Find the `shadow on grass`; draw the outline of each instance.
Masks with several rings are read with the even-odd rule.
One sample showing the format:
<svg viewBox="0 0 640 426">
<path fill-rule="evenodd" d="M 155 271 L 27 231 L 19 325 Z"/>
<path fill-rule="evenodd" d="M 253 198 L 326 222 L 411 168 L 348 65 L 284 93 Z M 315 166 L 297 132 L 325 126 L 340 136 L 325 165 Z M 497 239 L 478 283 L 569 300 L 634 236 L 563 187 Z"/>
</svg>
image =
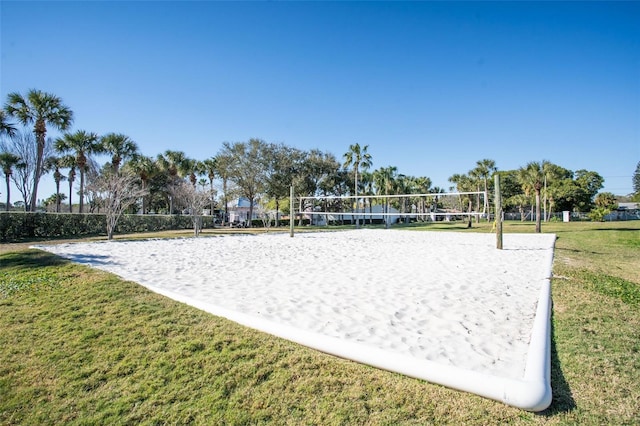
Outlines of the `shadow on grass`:
<svg viewBox="0 0 640 426">
<path fill-rule="evenodd" d="M 550 350 L 551 370 L 552 404 L 547 409 L 539 413 L 543 417 L 551 417 L 557 414 L 570 412 L 576 409 L 577 407 L 569 385 L 564 376 L 561 364 L 556 347 L 556 340 L 554 323 L 552 312 L 551 323 L 551 346 Z"/>
<path fill-rule="evenodd" d="M 43 251 L 35 249 L 31 249 L 21 251 L 8 253 L 0 255 L 0 270 L 6 268 L 33 268 L 64 265 L 68 263 L 68 261 L 56 255 Z"/>
<path fill-rule="evenodd" d="M 556 248 L 556 250 L 560 252 L 581 253 L 586 253 L 596 255 L 602 255 L 606 253 L 601 252 L 586 250 L 577 249 L 571 248 Z"/>
<path fill-rule="evenodd" d="M 638 232 L 640 229 L 639 227 L 633 228 L 629 228 L 625 227 L 623 228 L 594 228 L 593 231 L 625 231 L 623 232 L 629 231 Z"/>
</svg>

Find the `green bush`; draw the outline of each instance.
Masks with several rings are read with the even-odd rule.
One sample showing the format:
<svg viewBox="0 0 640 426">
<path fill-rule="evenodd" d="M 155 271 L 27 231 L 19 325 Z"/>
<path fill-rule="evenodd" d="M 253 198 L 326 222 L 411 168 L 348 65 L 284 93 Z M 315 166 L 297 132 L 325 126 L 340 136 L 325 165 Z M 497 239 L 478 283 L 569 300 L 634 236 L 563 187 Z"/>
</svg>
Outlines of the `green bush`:
<svg viewBox="0 0 640 426">
<path fill-rule="evenodd" d="M 6 243 L 41 239 L 79 237 L 102 235 L 106 235 L 106 218 L 104 214 L 39 213 L 17 212 L 1 212 L 0 217 L 0 242 Z M 159 231 L 181 229 L 191 229 L 193 225 L 190 216 L 174 215 L 123 215 L 119 220 L 115 232 L 117 234 Z M 213 217 L 204 217 L 204 227 L 213 227 Z"/>
<path fill-rule="evenodd" d="M 593 209 L 592 209 L 590 213 L 588 215 L 591 220 L 595 221 L 604 222 L 605 218 L 605 216 L 611 212 L 609 208 L 603 207 L 597 207 Z"/>
</svg>

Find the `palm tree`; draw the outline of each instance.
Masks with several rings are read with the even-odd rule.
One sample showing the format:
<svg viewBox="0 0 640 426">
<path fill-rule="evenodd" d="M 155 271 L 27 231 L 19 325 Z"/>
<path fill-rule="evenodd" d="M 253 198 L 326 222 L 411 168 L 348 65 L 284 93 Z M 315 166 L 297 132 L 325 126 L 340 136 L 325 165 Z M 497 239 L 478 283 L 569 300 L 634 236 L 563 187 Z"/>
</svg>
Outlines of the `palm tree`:
<svg viewBox="0 0 640 426">
<path fill-rule="evenodd" d="M 72 134 L 66 133 L 60 138 L 56 139 L 55 144 L 57 150 L 62 153 L 73 153 L 75 156 L 75 163 L 80 172 L 79 208 L 79 212 L 83 213 L 84 197 L 84 193 L 85 173 L 87 169 L 89 159 L 87 158 L 92 154 L 102 152 L 102 148 L 98 141 L 98 136 L 94 133 L 87 132 L 82 130 L 79 130 Z"/>
<path fill-rule="evenodd" d="M 186 176 L 184 164 L 187 158 L 184 152 L 168 150 L 163 154 L 159 154 L 157 157 L 157 163 L 160 169 L 167 173 L 167 187 L 168 193 L 167 193 L 169 208 L 169 214 L 172 214 L 174 208 L 172 190 L 178 182 L 178 181 Z"/>
<path fill-rule="evenodd" d="M 67 179 L 69 186 L 69 213 L 73 212 L 72 196 L 73 192 L 73 184 L 75 181 L 77 173 L 76 170 L 77 166 L 76 164 L 76 160 L 75 156 L 71 155 L 66 155 L 61 158 L 61 163 L 64 167 L 69 169 L 67 175 Z"/>
<path fill-rule="evenodd" d="M 215 157 L 216 161 L 215 170 L 222 182 L 223 198 L 224 212 L 221 225 L 224 226 L 226 221 L 229 217 L 228 206 L 229 186 L 229 182 L 231 178 L 234 159 L 229 153 L 220 153 Z"/>
<path fill-rule="evenodd" d="M 120 166 L 124 160 L 131 158 L 138 153 L 138 149 L 137 144 L 124 134 L 110 133 L 100 137 L 100 143 L 104 152 L 108 153 L 112 156 L 111 165 L 114 173 L 118 174 Z"/>
<path fill-rule="evenodd" d="M 183 164 L 187 158 L 184 152 L 178 151 L 166 150 L 164 154 L 159 154 L 157 158 L 157 162 L 162 169 L 167 172 L 170 178 L 182 178 L 186 175 L 182 174 L 184 168 Z"/>
<path fill-rule="evenodd" d="M 453 174 L 449 179 L 450 182 L 454 183 L 456 188 L 457 192 L 468 192 L 473 191 L 473 187 L 474 183 L 473 178 L 467 175 L 457 174 Z M 471 198 L 468 194 L 466 195 L 459 195 L 459 199 L 462 207 L 461 206 L 461 211 L 465 203 L 467 203 L 467 208 L 469 213 L 467 227 L 471 229 L 472 223 L 471 216 L 472 206 L 472 202 Z"/>
<path fill-rule="evenodd" d="M 10 137 L 14 136 L 17 130 L 11 122 L 10 124 L 7 120 L 7 113 L 2 109 L 0 109 L 0 135 L 5 135 Z"/>
<path fill-rule="evenodd" d="M 32 196 L 30 202 L 30 210 L 34 211 L 36 206 L 38 185 L 42 172 L 44 158 L 45 138 L 48 124 L 61 131 L 65 131 L 71 126 L 73 119 L 73 113 L 67 106 L 63 104 L 61 98 L 49 93 L 47 93 L 33 89 L 28 92 L 26 98 L 16 92 L 9 93 L 5 109 L 8 114 L 15 117 L 24 125 L 34 125 L 34 130 L 37 145 L 36 164 L 34 175 L 34 186 Z"/>
<path fill-rule="evenodd" d="M 556 204 L 556 200 L 561 197 L 561 190 L 554 186 L 550 186 L 545 189 L 545 198 L 548 203 L 548 210 L 544 220 L 549 221 L 550 219 Z"/>
<path fill-rule="evenodd" d="M 529 205 L 529 197 L 522 193 L 514 195 L 507 200 L 507 204 L 517 207 L 521 218 L 521 222 L 524 222 L 525 218 L 524 207 L 525 205 Z"/>
<path fill-rule="evenodd" d="M 437 186 L 434 187 L 429 190 L 429 193 L 434 194 L 434 196 L 429 198 L 429 201 L 431 201 L 430 208 L 431 212 L 436 213 L 437 213 L 438 210 L 440 206 L 440 198 L 438 194 L 442 194 L 446 192 L 445 189 Z M 435 216 L 431 216 L 431 220 L 435 220 Z"/>
<path fill-rule="evenodd" d="M 411 180 L 409 176 L 400 173 L 395 181 L 395 189 L 397 194 L 406 194 L 411 192 Z M 401 215 L 401 221 L 404 219 L 406 222 L 408 220 L 408 216 L 404 216 L 404 213 L 407 213 L 407 197 L 402 196 L 399 200 L 399 208 Z"/>
<path fill-rule="evenodd" d="M 21 159 L 16 155 L 12 153 L 8 152 L 2 152 L 0 155 L 0 167 L 5 176 L 6 184 L 6 211 L 9 211 L 10 201 L 10 178 L 12 174 L 12 169 L 20 163 Z"/>
<path fill-rule="evenodd" d="M 141 189 L 146 193 L 147 185 L 153 174 L 156 169 L 156 166 L 152 158 L 135 153 L 129 161 L 127 161 L 123 167 L 132 171 L 141 181 Z M 146 214 L 146 210 L 145 195 L 142 198 L 142 214 Z"/>
<path fill-rule="evenodd" d="M 366 170 L 372 165 L 371 156 L 367 151 L 368 149 L 368 144 L 362 147 L 357 143 L 349 146 L 349 151 L 343 155 L 344 161 L 344 167 L 347 168 L 353 166 L 355 178 L 354 179 L 354 187 L 356 207 L 356 212 L 358 207 L 358 175 L 359 169 Z M 356 227 L 359 228 L 359 217 L 356 216 Z"/>
<path fill-rule="evenodd" d="M 373 178 L 373 173 L 364 170 L 361 174 L 361 180 L 363 185 L 364 195 L 368 196 L 372 196 L 373 194 L 374 183 Z M 373 222 L 372 203 L 373 198 L 368 198 L 369 211 L 370 219 L 370 224 L 374 223 Z"/>
<path fill-rule="evenodd" d="M 214 192 L 214 188 L 213 183 L 216 176 L 218 166 L 216 157 L 211 157 L 201 162 L 201 172 L 206 175 L 209 180 L 211 195 L 211 213 L 213 216 L 214 208 L 214 200 L 213 196 Z"/>
<path fill-rule="evenodd" d="M 397 170 L 396 166 L 390 166 L 385 168 L 381 168 L 373 172 L 373 179 L 376 187 L 376 191 L 378 194 L 383 193 L 383 195 L 388 196 L 392 190 L 396 176 Z M 389 226 L 388 216 L 389 210 L 389 200 L 386 196 L 384 199 L 385 227 Z"/>
<path fill-rule="evenodd" d="M 473 171 L 474 175 L 483 181 L 485 195 L 484 200 L 484 204 L 485 212 L 489 213 L 488 212 L 488 182 L 491 177 L 497 170 L 494 160 L 487 159 L 483 159 L 476 162 L 476 167 Z M 490 215 L 487 213 L 487 220 L 489 220 Z"/>
<path fill-rule="evenodd" d="M 535 192 L 536 214 L 536 218 L 535 233 L 541 233 L 541 192 L 543 187 L 545 176 L 542 163 L 536 162 L 530 162 L 525 167 L 518 169 L 518 178 L 523 190 L 527 196 L 530 196 L 532 191 Z"/>
<path fill-rule="evenodd" d="M 64 175 L 59 170 L 65 166 L 64 164 L 63 157 L 50 156 L 45 159 L 44 166 L 44 170 L 49 171 L 53 171 L 53 175 L 56 188 L 56 212 L 59 213 L 60 211 L 61 198 L 60 189 L 60 182 L 66 179 Z"/>
<path fill-rule="evenodd" d="M 208 180 L 204 178 L 199 178 L 201 179 L 198 179 L 197 183 L 201 188 L 202 191 L 205 191 L 208 184 Z"/>
<path fill-rule="evenodd" d="M 424 194 L 428 193 L 431 189 L 432 182 L 430 178 L 422 176 L 420 177 L 416 177 L 414 182 L 416 191 L 420 194 Z M 420 198 L 418 201 L 418 211 L 421 215 L 419 217 L 421 222 L 425 220 L 426 206 L 426 196 L 420 196 Z"/>
<path fill-rule="evenodd" d="M 193 159 L 189 158 L 185 158 L 181 165 L 183 174 L 188 177 L 193 187 L 195 188 L 197 183 L 197 175 L 202 168 L 202 166 L 198 160 Z"/>
<path fill-rule="evenodd" d="M 475 197 L 476 201 L 476 211 L 480 211 L 480 191 L 482 182 L 482 178 L 480 170 L 478 168 L 474 168 L 468 172 L 467 178 L 468 177 L 470 181 L 468 191 L 476 191 Z M 479 223 L 479 216 L 475 216 L 476 223 Z M 484 205 L 486 208 L 486 201 Z"/>
<path fill-rule="evenodd" d="M 545 159 L 542 163 L 543 177 L 544 179 L 542 197 L 544 213 L 542 218 L 545 222 L 549 220 L 555 206 L 555 201 L 562 193 L 562 189 L 558 185 L 562 180 L 573 177 L 572 172 L 550 162 Z"/>
</svg>

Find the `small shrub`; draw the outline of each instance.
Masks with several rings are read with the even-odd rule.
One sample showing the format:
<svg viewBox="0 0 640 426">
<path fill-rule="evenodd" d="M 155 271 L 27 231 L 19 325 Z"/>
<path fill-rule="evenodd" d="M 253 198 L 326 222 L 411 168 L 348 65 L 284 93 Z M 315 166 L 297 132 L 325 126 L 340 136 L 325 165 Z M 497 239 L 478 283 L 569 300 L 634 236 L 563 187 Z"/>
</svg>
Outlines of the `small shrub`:
<svg viewBox="0 0 640 426">
<path fill-rule="evenodd" d="M 597 207 L 592 210 L 591 211 L 588 215 L 591 220 L 600 222 L 604 222 L 604 220 L 605 216 L 611 212 L 608 208 L 604 207 Z"/>
</svg>

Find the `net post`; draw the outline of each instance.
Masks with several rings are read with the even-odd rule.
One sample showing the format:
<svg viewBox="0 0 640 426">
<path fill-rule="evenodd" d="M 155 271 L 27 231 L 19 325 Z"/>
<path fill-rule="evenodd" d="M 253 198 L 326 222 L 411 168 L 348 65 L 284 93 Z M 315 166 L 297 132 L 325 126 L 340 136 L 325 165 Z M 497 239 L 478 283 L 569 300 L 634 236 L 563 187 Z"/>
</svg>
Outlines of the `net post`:
<svg viewBox="0 0 640 426">
<path fill-rule="evenodd" d="M 500 186 L 500 177 L 497 172 L 494 177 L 495 185 L 495 210 L 496 232 L 496 245 L 497 249 L 503 249 L 503 244 L 502 209 L 502 204 Z"/>
<path fill-rule="evenodd" d="M 290 187 L 290 237 L 294 237 L 294 219 L 295 221 L 294 212 L 294 187 L 292 184 Z"/>
</svg>

